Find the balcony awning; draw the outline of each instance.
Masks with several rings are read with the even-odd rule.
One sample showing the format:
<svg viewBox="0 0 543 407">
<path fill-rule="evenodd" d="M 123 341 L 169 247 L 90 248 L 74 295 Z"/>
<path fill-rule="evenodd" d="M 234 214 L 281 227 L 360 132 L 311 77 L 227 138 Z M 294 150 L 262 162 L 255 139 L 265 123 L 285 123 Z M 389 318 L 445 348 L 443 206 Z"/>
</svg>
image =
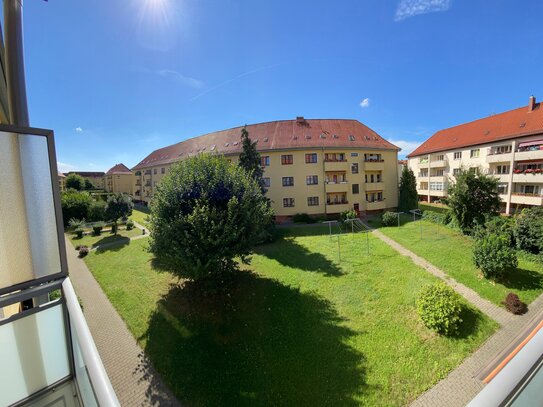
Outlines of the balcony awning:
<svg viewBox="0 0 543 407">
<path fill-rule="evenodd" d="M 520 148 L 525 147 L 537 145 L 541 145 L 543 144 L 543 140 L 535 140 L 537 141 L 533 141 L 520 143 L 518 147 Z"/>
</svg>

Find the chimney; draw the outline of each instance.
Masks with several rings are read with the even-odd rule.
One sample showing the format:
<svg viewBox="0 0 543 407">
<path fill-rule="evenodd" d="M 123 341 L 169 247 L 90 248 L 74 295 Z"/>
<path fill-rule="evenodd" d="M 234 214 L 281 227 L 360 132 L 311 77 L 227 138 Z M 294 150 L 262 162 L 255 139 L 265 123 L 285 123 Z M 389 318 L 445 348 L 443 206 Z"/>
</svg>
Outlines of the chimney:
<svg viewBox="0 0 543 407">
<path fill-rule="evenodd" d="M 536 101 L 535 97 L 532 94 L 529 99 L 528 110 L 529 112 L 533 111 L 535 107 Z"/>
<path fill-rule="evenodd" d="M 296 118 L 296 122 L 299 123 L 304 123 L 305 121 L 304 117 L 302 116 L 297 116 Z"/>
</svg>

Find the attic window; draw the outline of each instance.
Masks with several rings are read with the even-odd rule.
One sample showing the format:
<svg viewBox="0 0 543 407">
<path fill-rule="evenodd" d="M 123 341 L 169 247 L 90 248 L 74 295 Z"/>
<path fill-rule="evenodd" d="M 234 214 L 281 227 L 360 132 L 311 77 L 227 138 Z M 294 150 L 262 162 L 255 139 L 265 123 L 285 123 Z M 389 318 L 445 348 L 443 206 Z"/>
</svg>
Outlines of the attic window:
<svg viewBox="0 0 543 407">
<path fill-rule="evenodd" d="M 228 147 L 229 146 L 229 142 L 226 142 L 224 145 L 224 147 Z"/>
<path fill-rule="evenodd" d="M 268 142 L 268 137 L 264 137 L 263 140 L 264 142 Z"/>
<path fill-rule="evenodd" d="M 490 133 L 489 129 L 488 131 L 487 129 L 484 134 L 487 135 Z"/>
<path fill-rule="evenodd" d="M 374 136 L 373 139 L 374 141 L 378 141 L 378 137 L 376 136 Z"/>
<path fill-rule="evenodd" d="M 293 138 L 295 140 L 299 139 L 298 138 L 298 136 L 294 135 Z"/>
<path fill-rule="evenodd" d="M 333 134 L 333 138 L 336 139 L 340 138 L 339 137 L 337 134 Z"/>
<path fill-rule="evenodd" d="M 206 149 L 206 147 L 205 146 L 200 150 L 205 151 Z"/>
<path fill-rule="evenodd" d="M 233 144 L 235 146 L 236 146 L 240 143 L 238 141 L 234 141 Z"/>
<path fill-rule="evenodd" d="M 307 139 L 311 139 L 311 135 L 305 135 L 306 140 Z"/>
<path fill-rule="evenodd" d="M 216 146 L 217 145 L 213 145 L 210 147 L 210 151 L 211 151 L 215 150 Z"/>
<path fill-rule="evenodd" d="M 519 127 L 522 128 L 523 128 L 527 125 L 526 124 L 524 121 L 523 123 L 521 123 Z"/>
<path fill-rule="evenodd" d="M 370 137 L 366 135 L 364 136 L 365 140 L 368 140 L 366 141 L 370 140 Z"/>
<path fill-rule="evenodd" d="M 327 136 L 323 133 L 321 133 L 320 136 L 321 139 L 325 139 L 326 137 Z"/>
<path fill-rule="evenodd" d="M 353 135 L 349 135 L 349 140 L 351 141 L 355 141 L 355 137 Z"/>
</svg>

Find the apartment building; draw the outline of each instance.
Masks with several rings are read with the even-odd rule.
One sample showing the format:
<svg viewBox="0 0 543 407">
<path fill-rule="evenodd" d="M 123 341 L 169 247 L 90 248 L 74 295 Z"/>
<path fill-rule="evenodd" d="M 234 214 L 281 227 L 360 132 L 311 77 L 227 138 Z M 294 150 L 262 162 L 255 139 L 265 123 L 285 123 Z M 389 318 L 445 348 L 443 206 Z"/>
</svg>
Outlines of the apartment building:
<svg viewBox="0 0 543 407">
<path fill-rule="evenodd" d="M 299 117 L 295 120 L 286 120 L 247 125 L 250 138 L 257 143 L 257 148 L 261 155 L 265 183 L 278 221 L 284 220 L 297 213 L 307 213 L 313 215 L 330 215 L 353 209 L 360 213 L 380 211 L 397 206 L 398 186 L 397 156 L 399 148 L 385 140 L 375 132 L 356 120 L 322 119 L 306 119 Z M 135 174 L 134 199 L 149 204 L 162 177 L 167 174 L 172 164 L 185 158 L 203 153 L 222 154 L 235 164 L 241 151 L 241 126 L 200 136 L 154 151 L 133 168 Z"/>
<path fill-rule="evenodd" d="M 100 189 L 105 189 L 104 180 L 105 173 L 103 172 L 75 171 L 71 171 L 67 173 L 66 174 L 66 175 L 73 174 L 71 173 L 79 175 L 84 178 L 89 180 L 93 185 L 95 188 Z"/>
<path fill-rule="evenodd" d="M 58 178 L 59 186 L 60 191 L 64 191 L 65 189 L 65 179 L 66 177 L 62 172 L 58 171 L 57 170 L 58 174 Z"/>
<path fill-rule="evenodd" d="M 543 205 L 543 109 L 540 103 L 536 103 L 535 97 L 531 96 L 528 105 L 450 128 L 438 131 L 409 155 L 409 165 L 417 177 L 417 187 L 420 200 L 433 202 L 447 196 L 447 186 L 462 167 L 491 174 L 499 179 L 499 195 L 502 201 L 502 210 L 509 214 L 526 207 Z"/>
<path fill-rule="evenodd" d="M 127 167 L 121 163 L 114 166 L 106 172 L 102 182 L 103 182 L 104 188 L 107 192 L 116 193 L 122 193 L 126 194 L 133 195 L 135 179 L 134 178 L 134 173 Z"/>
</svg>

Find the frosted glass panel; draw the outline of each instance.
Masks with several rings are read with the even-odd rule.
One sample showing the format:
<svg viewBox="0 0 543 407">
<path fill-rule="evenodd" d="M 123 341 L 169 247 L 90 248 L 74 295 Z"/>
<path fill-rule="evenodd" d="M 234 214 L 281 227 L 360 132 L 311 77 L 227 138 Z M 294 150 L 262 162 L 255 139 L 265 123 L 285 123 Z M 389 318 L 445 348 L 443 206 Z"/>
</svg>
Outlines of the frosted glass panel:
<svg viewBox="0 0 543 407">
<path fill-rule="evenodd" d="M 45 136 L 23 135 L 1 132 L 0 137 L 0 206 L 0 275 L 0 288 L 6 287 L 33 279 L 60 272 L 60 259 L 52 187 L 58 185 L 58 180 L 51 180 L 47 140 Z"/>
<path fill-rule="evenodd" d="M 72 325 L 72 339 L 73 355 L 75 370 L 75 381 L 80 393 L 82 404 L 86 407 L 98 407 L 98 405 L 88 373 L 86 364 L 83 358 L 77 334 Z"/>
<path fill-rule="evenodd" d="M 62 307 L 61 303 L 59 305 L 1 326 L 0 327 L 0 405 L 10 405 L 69 375 L 69 366 Z"/>
</svg>

